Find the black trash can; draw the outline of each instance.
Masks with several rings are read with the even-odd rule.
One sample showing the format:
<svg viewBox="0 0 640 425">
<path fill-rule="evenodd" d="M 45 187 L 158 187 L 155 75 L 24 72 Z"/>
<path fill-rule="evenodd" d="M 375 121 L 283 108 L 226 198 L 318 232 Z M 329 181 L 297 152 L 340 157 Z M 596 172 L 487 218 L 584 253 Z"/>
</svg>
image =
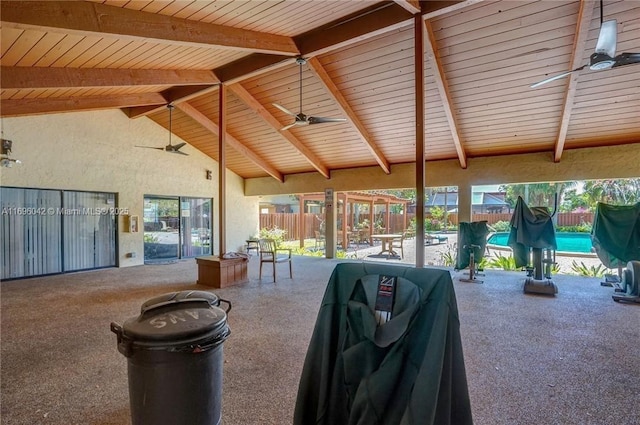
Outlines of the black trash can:
<svg viewBox="0 0 640 425">
<path fill-rule="evenodd" d="M 209 292 L 201 291 L 183 291 L 161 295 L 142 304 L 140 315 L 126 320 L 122 326 L 111 322 L 111 330 L 117 335 L 118 351 L 128 359 L 128 378 L 132 425 L 217 425 L 221 423 L 222 384 L 223 372 L 223 343 L 230 333 L 227 323 L 227 314 L 231 307 L 230 303 Z M 227 303 L 228 307 L 226 311 L 219 307 L 221 302 Z"/>
</svg>

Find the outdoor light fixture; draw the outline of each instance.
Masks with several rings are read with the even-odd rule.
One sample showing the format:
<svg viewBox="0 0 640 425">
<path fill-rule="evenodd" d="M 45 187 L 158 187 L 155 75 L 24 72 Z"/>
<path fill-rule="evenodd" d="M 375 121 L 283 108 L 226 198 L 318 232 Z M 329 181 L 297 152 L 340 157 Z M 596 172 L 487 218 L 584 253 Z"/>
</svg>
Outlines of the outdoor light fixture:
<svg viewBox="0 0 640 425">
<path fill-rule="evenodd" d="M 10 158 L 10 155 L 12 147 L 12 141 L 5 139 L 0 139 L 0 147 L 1 151 L 0 166 L 9 168 L 13 166 L 14 163 L 21 164 L 21 160 Z"/>
</svg>

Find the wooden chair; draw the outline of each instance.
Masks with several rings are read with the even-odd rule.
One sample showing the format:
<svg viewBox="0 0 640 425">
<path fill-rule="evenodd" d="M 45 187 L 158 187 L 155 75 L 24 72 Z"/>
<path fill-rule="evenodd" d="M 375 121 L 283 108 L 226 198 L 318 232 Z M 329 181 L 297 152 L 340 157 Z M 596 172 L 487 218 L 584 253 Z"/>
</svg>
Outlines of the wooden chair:
<svg viewBox="0 0 640 425">
<path fill-rule="evenodd" d="M 319 248 L 324 248 L 326 243 L 325 236 L 318 231 L 314 231 L 315 235 L 315 248 L 316 252 Z"/>
<path fill-rule="evenodd" d="M 371 245 L 373 244 L 371 238 L 371 232 L 369 227 L 366 227 L 361 229 L 359 234 L 360 242 L 364 244 Z"/>
<path fill-rule="evenodd" d="M 259 278 L 261 279 L 263 263 L 272 263 L 273 267 L 273 281 L 276 282 L 276 263 L 289 263 L 290 278 L 292 278 L 292 250 L 287 248 L 277 248 L 275 240 L 271 239 L 259 239 L 260 255 L 260 259 Z M 286 254 L 277 254 L 281 252 Z"/>
<path fill-rule="evenodd" d="M 403 243 L 406 237 L 406 233 L 405 231 L 399 239 L 394 239 L 389 241 L 389 252 L 388 257 L 390 256 L 391 252 L 391 251 L 395 251 L 397 249 L 401 250 L 400 251 L 400 256 L 402 260 L 404 258 L 403 249 Z"/>
</svg>

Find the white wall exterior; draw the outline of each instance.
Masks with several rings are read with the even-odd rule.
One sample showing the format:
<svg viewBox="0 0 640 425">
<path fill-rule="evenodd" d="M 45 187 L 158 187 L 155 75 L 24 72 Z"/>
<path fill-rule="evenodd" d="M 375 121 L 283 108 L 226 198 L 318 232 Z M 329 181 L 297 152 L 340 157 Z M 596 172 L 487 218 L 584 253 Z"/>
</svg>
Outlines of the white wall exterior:
<svg viewBox="0 0 640 425">
<path fill-rule="evenodd" d="M 218 163 L 189 145 L 181 149 L 190 156 L 172 154 L 157 150 L 138 148 L 134 145 L 165 146 L 169 140 L 168 131 L 146 118 L 130 119 L 119 110 L 110 110 L 10 118 L 2 118 L 3 138 L 13 140 L 12 157 L 23 162 L 10 168 L 0 168 L 0 182 L 1 186 L 90 191 L 114 192 L 118 197 L 118 207 L 128 209 L 129 214 L 138 215 L 142 221 L 144 195 L 182 196 L 213 198 L 213 253 L 219 254 L 218 203 Z M 228 251 L 240 251 L 248 236 L 258 232 L 258 196 L 244 197 L 244 179 L 227 170 L 226 246 Z M 143 264 L 143 232 L 129 233 L 125 231 L 126 220 L 123 215 L 118 219 L 119 266 Z M 206 170 L 212 170 L 213 180 L 206 180 Z M 174 135 L 171 142 L 175 144 L 183 142 Z M 127 258 L 126 253 L 136 252 L 136 258 Z"/>
</svg>

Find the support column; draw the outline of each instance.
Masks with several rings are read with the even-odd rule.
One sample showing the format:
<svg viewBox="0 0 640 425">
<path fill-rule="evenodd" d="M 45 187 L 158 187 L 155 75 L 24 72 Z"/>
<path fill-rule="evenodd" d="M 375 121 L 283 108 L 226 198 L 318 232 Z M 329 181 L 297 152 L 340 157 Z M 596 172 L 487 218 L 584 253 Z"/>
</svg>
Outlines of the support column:
<svg viewBox="0 0 640 425">
<path fill-rule="evenodd" d="M 226 116 L 226 85 L 220 83 L 219 88 L 218 108 L 219 118 L 218 146 L 219 154 L 219 170 L 219 210 L 218 214 L 219 228 L 219 256 L 221 259 L 226 251 L 226 142 L 226 125 L 227 121 Z"/>
<path fill-rule="evenodd" d="M 385 229 L 386 229 L 385 233 L 391 233 L 390 220 L 390 204 L 389 200 L 386 200 L 385 207 L 385 211 L 386 215 L 385 220 Z"/>
<path fill-rule="evenodd" d="M 337 196 L 333 189 L 325 189 L 325 254 L 326 258 L 336 258 L 337 231 Z"/>
<path fill-rule="evenodd" d="M 343 230 L 342 244 L 343 250 L 346 251 L 349 243 L 349 238 L 347 230 L 350 226 L 348 225 L 349 221 L 349 217 L 350 215 L 348 209 L 348 193 L 345 192 L 344 195 L 343 207 L 342 220 L 342 232 Z"/>
<path fill-rule="evenodd" d="M 461 185 L 458 186 L 458 223 L 463 222 L 471 222 L 472 216 L 472 187 L 468 184 L 463 186 Z"/>
<path fill-rule="evenodd" d="M 416 253 L 416 267 L 424 268 L 425 258 L 424 229 L 425 169 L 425 154 L 424 126 L 425 122 L 424 107 L 424 51 L 423 49 L 425 24 L 420 14 L 414 15 L 414 39 L 415 85 L 416 127 L 416 154 L 415 158 L 416 168 L 416 241 L 415 245 Z"/>
<path fill-rule="evenodd" d="M 369 202 L 369 242 L 370 246 L 373 246 L 373 238 L 370 236 L 375 233 L 374 222 L 375 216 L 374 212 L 375 204 L 373 200 Z"/>
<path fill-rule="evenodd" d="M 305 236 L 306 231 L 305 220 L 306 216 L 304 195 L 300 195 L 299 202 L 299 215 L 298 213 L 299 221 L 299 228 L 300 244 L 300 248 L 304 248 Z"/>
</svg>

